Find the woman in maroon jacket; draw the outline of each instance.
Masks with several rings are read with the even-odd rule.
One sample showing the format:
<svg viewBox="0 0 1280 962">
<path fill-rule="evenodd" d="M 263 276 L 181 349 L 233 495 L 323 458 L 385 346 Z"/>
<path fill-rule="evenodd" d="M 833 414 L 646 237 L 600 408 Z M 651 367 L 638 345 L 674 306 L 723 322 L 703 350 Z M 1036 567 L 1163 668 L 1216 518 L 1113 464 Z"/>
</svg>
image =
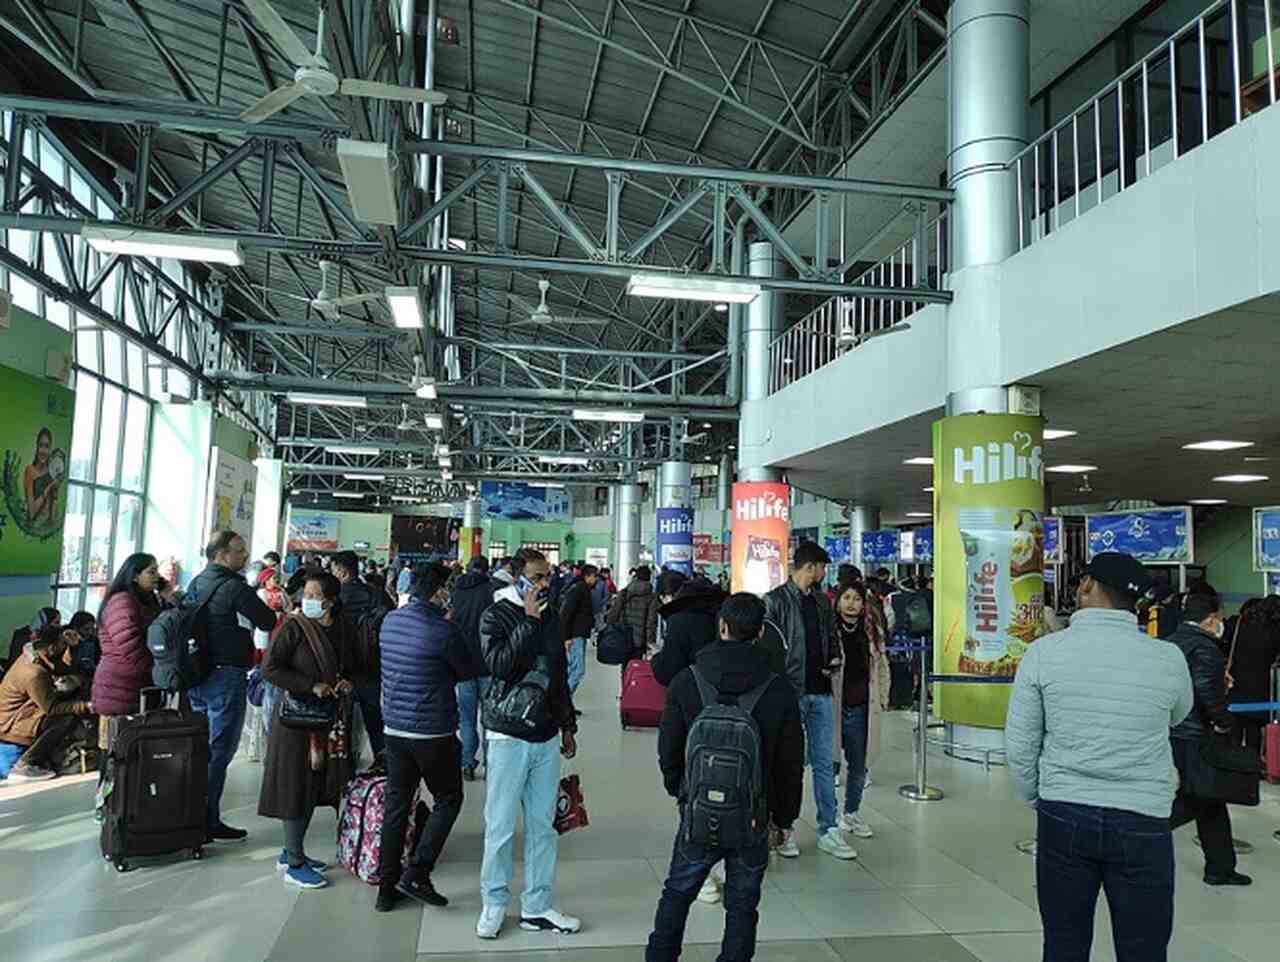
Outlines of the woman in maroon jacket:
<svg viewBox="0 0 1280 962">
<path fill-rule="evenodd" d="M 149 554 L 139 553 L 127 557 L 108 588 L 98 618 L 101 656 L 93 681 L 93 702 L 102 719 L 100 731 L 105 734 L 107 719 L 111 716 L 138 712 L 141 689 L 151 685 L 152 657 L 146 643 L 147 630 L 160 612 L 161 606 L 155 592 L 159 578 L 156 559 Z M 106 747 L 104 736 L 99 741 Z"/>
</svg>

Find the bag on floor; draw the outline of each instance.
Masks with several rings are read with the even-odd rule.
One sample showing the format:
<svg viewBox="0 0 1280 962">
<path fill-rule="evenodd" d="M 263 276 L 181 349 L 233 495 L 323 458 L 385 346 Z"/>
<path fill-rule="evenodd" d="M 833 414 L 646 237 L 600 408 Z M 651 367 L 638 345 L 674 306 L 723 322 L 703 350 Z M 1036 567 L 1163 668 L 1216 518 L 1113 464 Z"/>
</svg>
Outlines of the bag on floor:
<svg viewBox="0 0 1280 962">
<path fill-rule="evenodd" d="M 579 775 L 575 773 L 568 773 L 561 778 L 558 791 L 554 824 L 557 833 L 562 835 L 579 828 L 588 826 L 589 822 Z"/>
<path fill-rule="evenodd" d="M 597 660 L 600 664 L 620 666 L 627 663 L 634 652 L 631 626 L 618 623 L 605 625 L 598 633 L 596 642 Z"/>
<path fill-rule="evenodd" d="M 381 882 L 380 869 L 381 835 L 384 818 L 387 778 L 383 772 L 367 771 L 356 775 L 344 793 L 338 827 L 337 859 L 339 863 L 354 875 L 372 886 Z M 429 813 L 427 803 L 421 799 L 421 786 L 420 782 L 411 805 L 413 816 L 406 834 L 402 865 L 407 867 Z"/>
<path fill-rule="evenodd" d="M 650 662 L 638 658 L 627 663 L 624 676 L 620 705 L 620 719 L 622 728 L 637 727 L 656 728 L 659 724 L 665 703 L 666 688 L 657 682 Z"/>
</svg>

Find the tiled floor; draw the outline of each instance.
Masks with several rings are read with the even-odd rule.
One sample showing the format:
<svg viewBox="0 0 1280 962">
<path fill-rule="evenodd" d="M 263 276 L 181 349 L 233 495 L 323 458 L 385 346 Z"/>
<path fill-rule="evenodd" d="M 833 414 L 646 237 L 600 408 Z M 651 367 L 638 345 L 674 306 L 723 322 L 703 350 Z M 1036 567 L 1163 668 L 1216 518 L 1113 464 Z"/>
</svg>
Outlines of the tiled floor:
<svg viewBox="0 0 1280 962">
<path fill-rule="evenodd" d="M 434 880 L 452 902 L 444 911 L 405 906 L 387 916 L 372 913 L 373 889 L 336 870 L 329 890 L 302 892 L 284 886 L 272 868 L 280 847 L 279 824 L 255 816 L 259 766 L 240 760 L 233 767 L 226 801 L 228 821 L 251 830 L 248 844 L 211 849 L 203 863 L 159 858 L 120 876 L 100 859 L 91 816 L 93 778 L 25 789 L 0 787 L 0 958 L 8 962 L 224 962 L 354 960 L 460 962 L 498 958 L 515 962 L 627 962 L 641 958 L 671 846 L 674 812 L 657 778 L 653 732 L 619 732 L 615 712 L 616 672 L 593 667 L 580 694 L 584 709 L 580 764 L 592 825 L 561 840 L 557 892 L 559 907 L 584 919 L 584 931 L 571 937 L 521 932 L 511 921 L 495 943 L 475 939 L 484 785 L 469 786 L 467 802 Z M 803 856 L 771 865 L 761 908 L 759 962 L 1033 962 L 1041 955 L 1032 858 L 1017 853 L 1014 843 L 1033 834 L 1033 814 L 1012 799 L 1006 772 L 930 755 L 930 781 L 948 791 L 944 801 L 918 806 L 900 799 L 895 788 L 912 777 L 911 716 L 893 715 L 886 726 L 885 746 L 863 809 L 878 835 L 858 844 L 860 860 L 846 864 L 815 852 L 811 806 L 799 834 Z M 1280 952 L 1280 847 L 1270 835 L 1280 824 L 1280 794 L 1271 789 L 1257 810 L 1234 810 L 1235 833 L 1258 847 L 1241 865 L 1257 882 L 1251 890 L 1216 890 L 1200 884 L 1201 858 L 1189 828 L 1178 833 L 1177 929 L 1170 958 L 1178 962 L 1275 962 Z M 714 962 L 723 919 L 719 906 L 694 905 L 684 959 Z M 310 835 L 312 855 L 332 858 L 335 821 L 332 811 L 318 813 Z M 1105 906 L 1100 907 L 1095 959 L 1112 960 Z"/>
</svg>

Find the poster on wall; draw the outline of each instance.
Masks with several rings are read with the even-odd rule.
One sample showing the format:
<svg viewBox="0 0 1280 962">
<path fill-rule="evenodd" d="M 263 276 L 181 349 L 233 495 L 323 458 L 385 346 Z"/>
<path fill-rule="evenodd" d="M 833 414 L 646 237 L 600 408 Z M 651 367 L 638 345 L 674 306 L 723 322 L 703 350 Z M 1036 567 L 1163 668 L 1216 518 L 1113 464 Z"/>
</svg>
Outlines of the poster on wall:
<svg viewBox="0 0 1280 962">
<path fill-rule="evenodd" d="M 873 565 L 895 564 L 898 560 L 900 547 L 898 531 L 893 530 L 863 532 L 861 536 L 861 563 L 865 569 Z M 863 573 L 870 574 L 869 570 Z"/>
<path fill-rule="evenodd" d="M 1064 563 L 1063 551 L 1062 517 L 1045 515 L 1042 519 L 1044 534 L 1044 560 L 1046 567 Z"/>
<path fill-rule="evenodd" d="M 680 507 L 657 508 L 655 539 L 656 543 L 656 558 L 658 565 L 689 576 L 693 575 L 694 551 L 693 533 L 694 521 L 694 512 L 692 508 Z"/>
<path fill-rule="evenodd" d="M 829 536 L 824 539 L 824 547 L 833 564 L 842 564 L 850 561 L 851 543 L 851 537 L 847 536 Z"/>
<path fill-rule="evenodd" d="M 0 447 L 3 451 L 3 502 L 0 506 L 0 575 L 47 575 L 57 570 L 63 546 L 63 525 L 67 506 L 66 489 L 74 412 L 74 392 L 53 381 L 31 377 L 11 368 L 0 365 Z M 76 544 L 85 545 L 87 532 L 81 532 Z"/>
<path fill-rule="evenodd" d="M 339 520 L 336 514 L 302 509 L 291 509 L 289 516 L 286 538 L 286 551 L 292 553 L 307 551 L 334 552 L 339 549 Z"/>
<path fill-rule="evenodd" d="M 567 490 L 535 486 L 521 482 L 505 482 L 481 481 L 478 495 L 483 501 L 487 517 L 511 520 L 525 520 L 573 522 L 572 499 Z"/>
<path fill-rule="evenodd" d="M 1264 572 L 1280 572 L 1280 507 L 1265 507 L 1253 509 L 1253 566 L 1255 571 Z"/>
<path fill-rule="evenodd" d="M 934 529 L 932 525 L 914 530 L 913 548 L 914 554 L 914 563 L 918 565 L 932 565 L 934 558 Z"/>
<path fill-rule="evenodd" d="M 1085 515 L 1087 561 L 1091 561 L 1096 554 L 1107 552 L 1123 552 L 1146 564 L 1180 565 L 1192 563 L 1194 556 L 1192 510 L 1189 506 L 1114 512 Z"/>
<path fill-rule="evenodd" d="M 252 539 L 253 520 L 256 498 L 256 483 L 257 471 L 253 464 L 219 447 L 214 447 L 211 465 L 211 483 L 207 534 L 224 530 L 234 530 L 248 542 Z"/>
<path fill-rule="evenodd" d="M 398 561 L 406 561 L 416 564 L 432 560 L 457 560 L 462 519 L 441 517 L 393 515 L 391 526 L 391 552 Z"/>
<path fill-rule="evenodd" d="M 732 545 L 732 587 L 734 591 L 746 591 L 762 595 L 783 583 L 787 577 L 789 561 L 790 491 L 788 484 L 774 482 L 741 482 L 733 484 Z"/>
<path fill-rule="evenodd" d="M 589 564 L 594 566 L 598 569 L 603 568 L 608 566 L 608 549 L 601 547 L 589 547 L 584 549 L 584 560 Z"/>
</svg>

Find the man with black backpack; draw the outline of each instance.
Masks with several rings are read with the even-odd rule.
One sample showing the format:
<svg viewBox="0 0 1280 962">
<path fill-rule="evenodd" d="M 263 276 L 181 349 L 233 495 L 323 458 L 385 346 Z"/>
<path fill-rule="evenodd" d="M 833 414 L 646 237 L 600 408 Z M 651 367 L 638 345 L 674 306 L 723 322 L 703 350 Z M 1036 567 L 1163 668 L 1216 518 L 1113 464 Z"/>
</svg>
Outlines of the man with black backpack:
<svg viewBox="0 0 1280 962">
<path fill-rule="evenodd" d="M 361 645 L 362 666 L 356 679 L 353 694 L 360 707 L 362 719 L 375 755 L 382 755 L 385 745 L 383 716 L 381 706 L 381 676 L 379 638 L 383 620 L 392 606 L 385 590 L 376 590 L 359 576 L 360 562 L 353 551 L 342 551 L 332 558 L 332 572 L 341 585 L 340 598 L 343 615 L 351 620 L 357 627 Z"/>
<path fill-rule="evenodd" d="M 800 811 L 803 788 L 804 736 L 798 698 L 789 680 L 770 671 L 766 654 L 755 644 L 764 629 L 765 605 L 757 596 L 744 592 L 729 596 L 719 611 L 719 642 L 702 647 L 692 666 L 677 674 L 669 688 L 659 733 L 659 763 L 667 791 L 680 802 L 680 821 L 671 862 L 645 955 L 646 962 L 675 962 L 680 956 L 689 909 L 716 861 L 725 860 L 724 901 L 726 915 L 720 960 L 748 962 L 754 954 L 762 881 L 769 859 L 769 825 L 789 831 Z"/>
</svg>

